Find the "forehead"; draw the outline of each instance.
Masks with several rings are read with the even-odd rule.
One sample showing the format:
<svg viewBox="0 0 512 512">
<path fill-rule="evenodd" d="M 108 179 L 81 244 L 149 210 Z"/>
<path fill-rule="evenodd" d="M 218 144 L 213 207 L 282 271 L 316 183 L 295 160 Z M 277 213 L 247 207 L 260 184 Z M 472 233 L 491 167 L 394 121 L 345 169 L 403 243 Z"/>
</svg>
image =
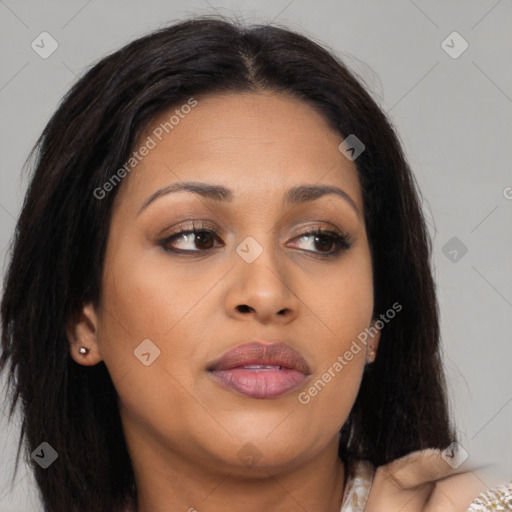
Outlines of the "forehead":
<svg viewBox="0 0 512 512">
<path fill-rule="evenodd" d="M 344 157 L 338 148 L 343 137 L 330 127 L 322 115 L 310 105 L 290 95 L 272 92 L 254 93 L 233 93 L 193 98 L 195 103 L 187 102 L 175 106 L 158 116 L 134 145 L 133 152 L 144 146 L 152 146 L 123 184 L 120 196 L 133 203 L 143 204 L 147 197 L 160 188 L 182 181 L 208 182 L 222 184 L 233 190 L 235 201 L 255 200 L 259 196 L 264 203 L 298 184 L 317 184 L 341 187 L 350 195 L 361 212 L 363 207 L 356 165 Z"/>
</svg>

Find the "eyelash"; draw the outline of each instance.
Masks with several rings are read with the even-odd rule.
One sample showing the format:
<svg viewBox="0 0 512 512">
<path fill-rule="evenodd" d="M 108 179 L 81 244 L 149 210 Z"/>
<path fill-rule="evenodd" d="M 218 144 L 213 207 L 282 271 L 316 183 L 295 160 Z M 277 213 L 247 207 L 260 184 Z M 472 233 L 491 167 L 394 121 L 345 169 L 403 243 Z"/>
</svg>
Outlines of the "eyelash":
<svg viewBox="0 0 512 512">
<path fill-rule="evenodd" d="M 329 258 L 336 257 L 342 251 L 350 249 L 353 244 L 353 240 L 351 236 L 347 234 L 340 234 L 334 231 L 321 228 L 316 228 L 295 236 L 294 240 L 298 238 L 316 236 L 327 237 L 331 239 L 336 247 L 336 249 L 326 253 L 306 250 L 307 253 L 314 254 L 322 258 Z M 192 228 L 184 229 L 182 224 L 178 227 L 182 230 L 174 233 L 164 239 L 159 241 L 158 245 L 162 247 L 165 251 L 175 254 L 190 255 L 196 253 L 206 252 L 212 250 L 213 248 L 201 250 L 190 250 L 172 249 L 168 247 L 173 240 L 183 235 L 192 234 L 196 236 L 201 234 L 216 235 L 216 230 L 206 228 L 202 221 L 197 225 L 192 223 Z"/>
</svg>

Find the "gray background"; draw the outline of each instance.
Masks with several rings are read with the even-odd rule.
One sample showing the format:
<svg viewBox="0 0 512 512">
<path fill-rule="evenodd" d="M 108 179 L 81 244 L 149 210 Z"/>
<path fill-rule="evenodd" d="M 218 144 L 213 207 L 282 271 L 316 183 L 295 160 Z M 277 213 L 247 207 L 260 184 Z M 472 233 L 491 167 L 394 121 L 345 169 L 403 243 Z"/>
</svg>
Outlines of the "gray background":
<svg viewBox="0 0 512 512">
<path fill-rule="evenodd" d="M 512 477 L 512 314 L 512 229 L 512 175 L 510 165 L 512 94 L 512 68 L 509 63 L 512 44 L 512 0 L 474 1 L 308 1 L 304 0 L 228 1 L 56 1 L 0 0 L 0 109 L 1 113 L 0 208 L 0 256 L 3 274 L 10 241 L 28 180 L 21 170 L 29 151 L 67 89 L 92 63 L 141 34 L 192 14 L 220 13 L 254 22 L 275 21 L 289 26 L 331 47 L 365 80 L 376 99 L 395 124 L 425 199 L 424 206 L 434 243 L 434 260 L 442 318 L 443 349 L 450 390 L 450 399 L 459 428 L 460 442 L 469 454 L 468 465 L 492 463 L 487 472 L 475 471 L 485 482 Z M 41 509 L 31 474 L 23 464 L 12 486 L 11 481 L 18 430 L 16 423 L 9 426 L 0 412 L 0 512 L 31 512 Z M 48 59 L 42 59 L 31 47 L 31 43 L 42 31 L 48 31 L 60 46 Z M 456 59 L 448 55 L 440 44 L 454 31 L 460 33 L 470 46 Z M 463 46 L 453 37 L 446 42 L 458 52 Z M 464 245 L 468 251 L 461 258 Z"/>
</svg>

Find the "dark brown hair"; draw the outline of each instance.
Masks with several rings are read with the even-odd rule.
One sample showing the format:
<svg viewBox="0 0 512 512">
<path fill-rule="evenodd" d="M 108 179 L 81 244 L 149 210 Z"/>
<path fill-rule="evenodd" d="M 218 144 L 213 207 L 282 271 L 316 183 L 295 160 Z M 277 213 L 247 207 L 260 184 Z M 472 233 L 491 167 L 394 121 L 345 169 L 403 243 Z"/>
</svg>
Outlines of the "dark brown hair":
<svg viewBox="0 0 512 512">
<path fill-rule="evenodd" d="M 45 440 L 58 452 L 58 460 L 45 470 L 31 460 L 46 512 L 117 512 L 134 503 L 136 492 L 134 478 L 122 431 L 115 390 L 104 362 L 87 368 L 72 361 L 64 326 L 88 302 L 99 303 L 102 267 L 116 189 L 99 201 L 92 192 L 106 182 L 126 161 L 138 136 L 160 112 L 194 97 L 221 92 L 246 92 L 264 90 L 285 92 L 313 105 L 343 137 L 354 134 L 365 144 L 365 150 L 355 161 L 363 194 L 365 221 L 373 260 L 375 318 L 397 301 L 403 309 L 383 330 L 377 359 L 365 372 L 356 402 L 341 432 L 340 457 L 364 457 L 378 466 L 420 448 L 444 448 L 454 439 L 449 422 L 439 350 L 438 309 L 430 263 L 431 242 L 428 235 L 415 182 L 391 124 L 363 86 L 339 59 L 310 39 L 285 29 L 266 25 L 247 28 L 225 20 L 206 17 L 183 21 L 138 39 L 94 65 L 68 93 L 49 122 L 36 145 L 38 159 L 17 226 L 2 302 L 2 350 L 0 370 L 9 369 L 11 413 L 19 404 L 23 421 L 18 456 L 24 439 L 27 455 Z"/>
</svg>

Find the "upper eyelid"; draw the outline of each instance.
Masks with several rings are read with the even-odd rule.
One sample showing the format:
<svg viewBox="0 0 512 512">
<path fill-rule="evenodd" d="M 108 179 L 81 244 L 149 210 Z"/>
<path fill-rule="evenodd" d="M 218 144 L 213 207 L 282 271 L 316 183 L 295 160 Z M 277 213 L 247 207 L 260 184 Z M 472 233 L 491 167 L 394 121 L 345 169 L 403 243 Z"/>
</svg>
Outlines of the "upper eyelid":
<svg viewBox="0 0 512 512">
<path fill-rule="evenodd" d="M 202 232 L 206 231 L 215 233 L 217 236 L 222 230 L 209 221 L 191 219 L 182 221 L 173 227 L 173 232 L 159 237 L 163 236 L 165 240 L 184 233 L 197 231 Z M 297 231 L 291 236 L 295 237 L 310 233 L 316 230 L 329 231 L 340 236 L 348 236 L 348 232 L 344 229 L 339 228 L 335 226 L 330 222 L 317 220 L 319 221 L 310 221 L 310 225 L 304 226 L 293 231 Z M 166 228 L 159 233 L 164 233 L 171 228 Z"/>
<path fill-rule="evenodd" d="M 288 208 L 266 232 L 266 235 L 279 224 L 290 224 L 295 221 L 285 221 L 286 218 L 293 218 L 297 215 L 305 215 L 307 211 L 313 216 L 331 217 L 332 221 L 327 223 L 334 225 L 332 226 L 348 223 L 358 230 L 360 225 L 365 229 L 365 223 L 364 218 L 359 213 L 358 209 L 344 210 L 322 202 L 318 202 L 311 200 Z M 167 212 L 174 212 L 180 214 L 190 215 L 190 218 L 184 218 L 182 222 L 191 222 L 197 220 L 197 214 L 215 217 L 215 223 L 223 232 L 229 232 L 228 224 L 234 219 L 239 220 L 239 214 L 234 214 L 235 210 L 226 209 L 224 204 L 212 205 L 207 204 L 203 201 L 206 210 L 202 212 L 202 207 L 196 212 L 197 203 L 195 202 L 190 205 L 183 212 L 182 208 L 189 204 L 174 203 L 174 205 L 164 204 L 161 209 L 157 207 L 155 216 L 159 217 Z M 170 226 L 161 229 L 160 233 L 167 232 Z M 315 220 L 312 222 L 326 222 L 322 220 Z M 331 195 L 327 194 L 321 197 L 331 197 Z"/>
</svg>

